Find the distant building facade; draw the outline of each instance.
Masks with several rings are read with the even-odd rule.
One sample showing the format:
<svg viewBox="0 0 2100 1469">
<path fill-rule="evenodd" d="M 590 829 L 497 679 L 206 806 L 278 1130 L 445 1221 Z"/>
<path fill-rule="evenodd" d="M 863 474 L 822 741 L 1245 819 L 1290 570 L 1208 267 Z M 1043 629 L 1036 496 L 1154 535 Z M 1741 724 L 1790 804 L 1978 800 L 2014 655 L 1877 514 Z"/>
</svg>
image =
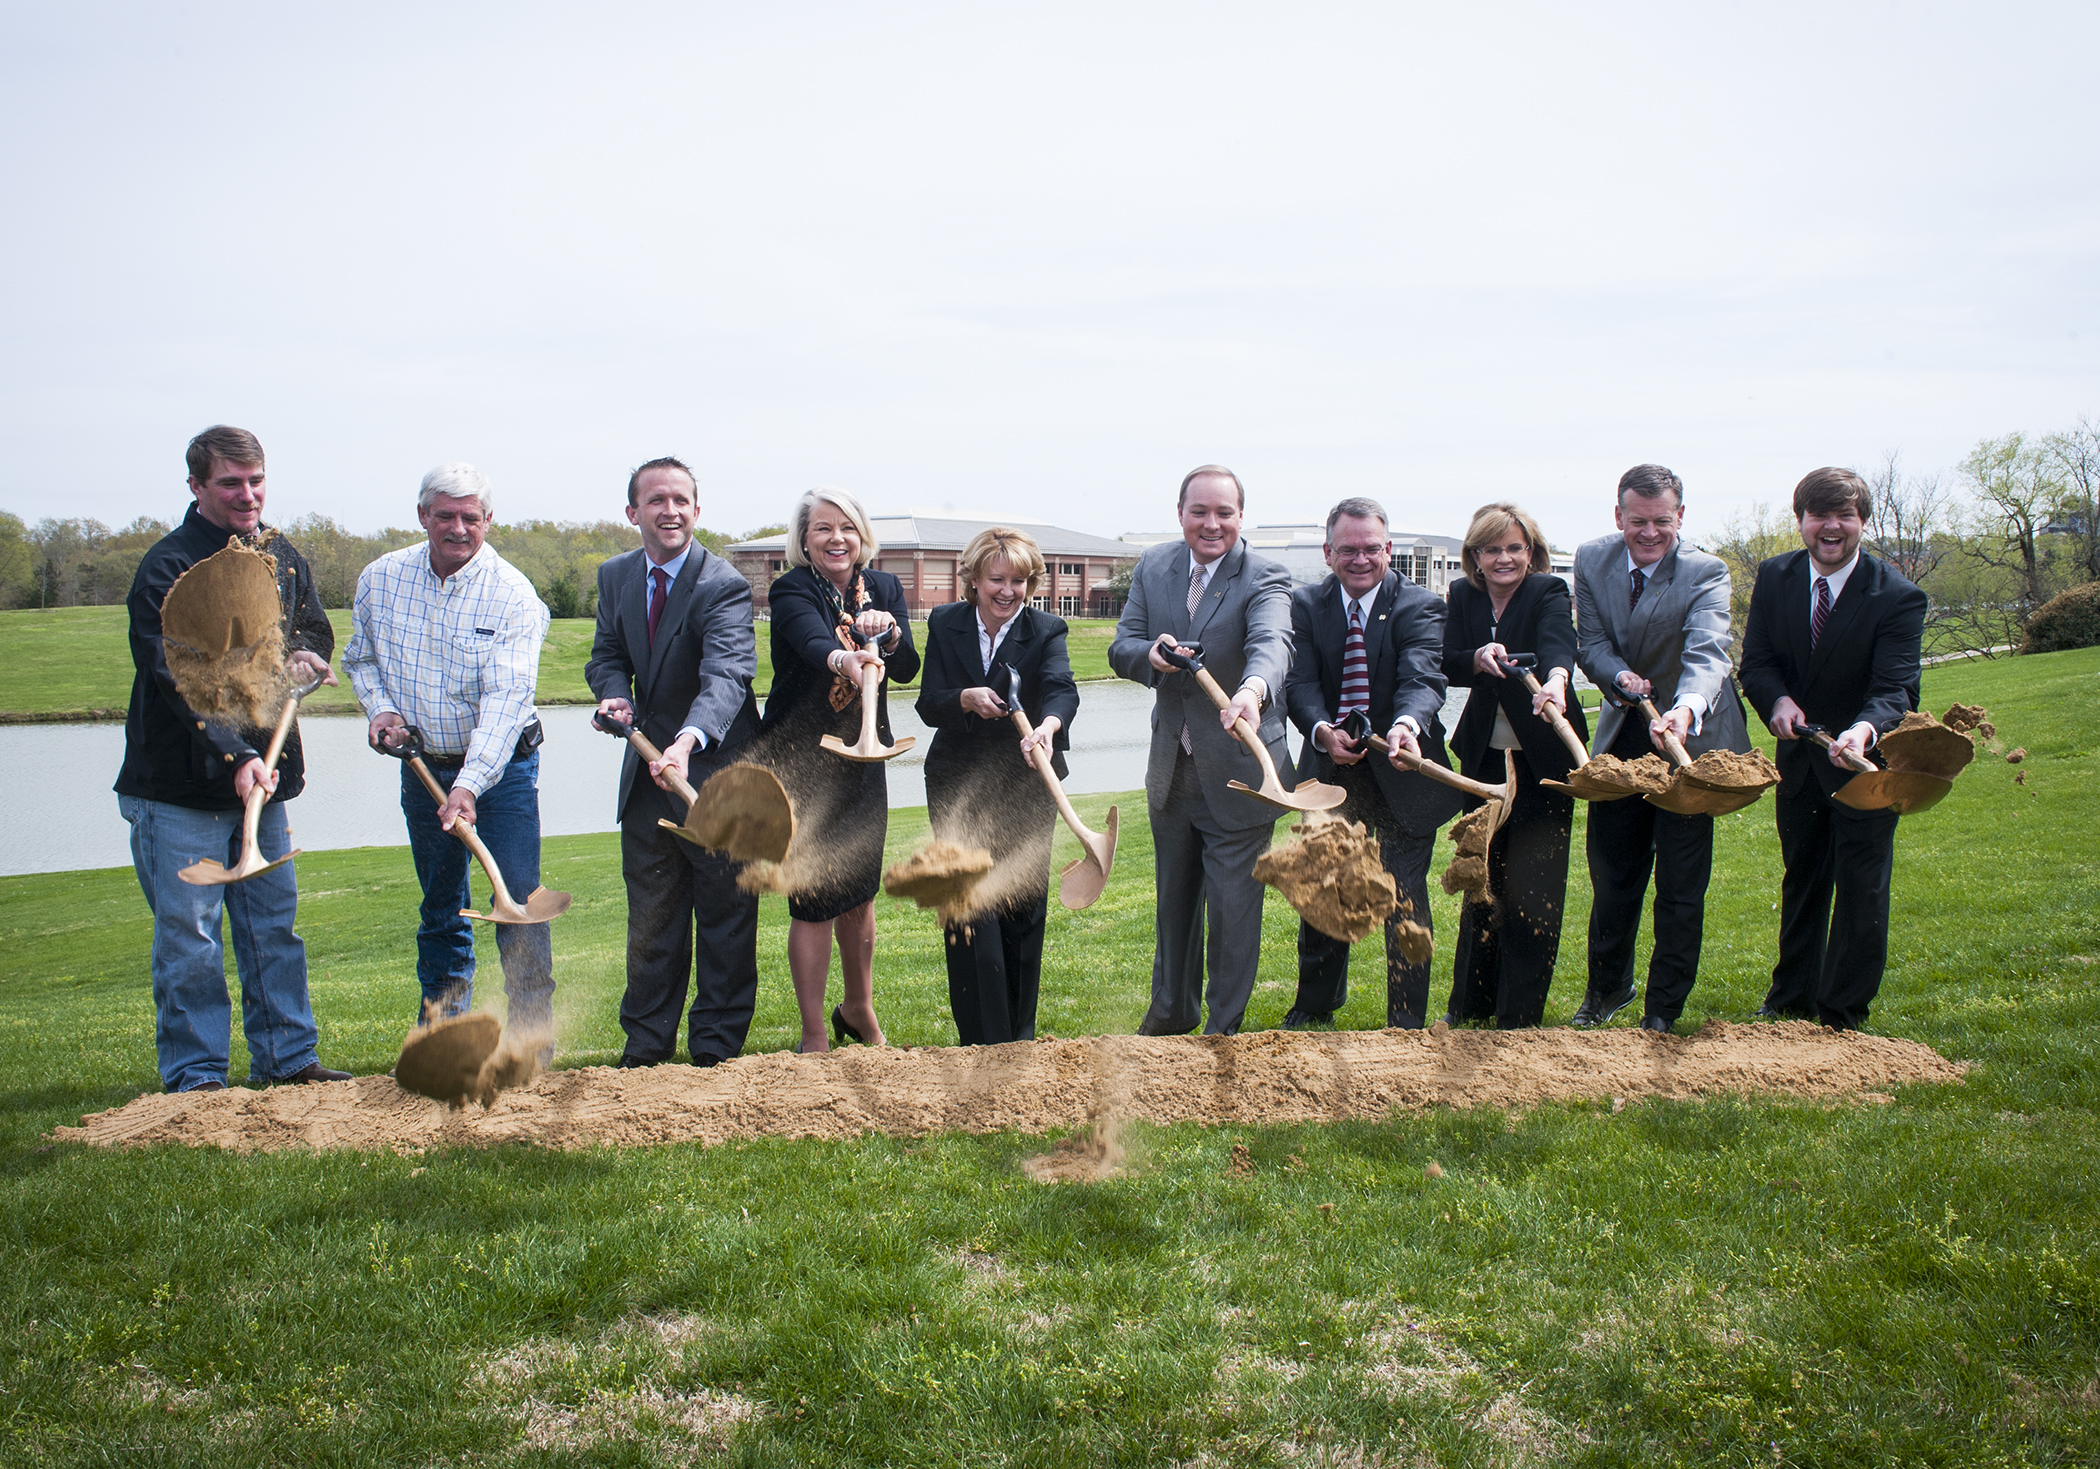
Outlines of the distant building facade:
<svg viewBox="0 0 2100 1469">
<path fill-rule="evenodd" d="M 1033 605 L 1064 616 L 1115 617 L 1121 612 L 1121 597 L 1110 593 L 1108 583 L 1140 554 L 1141 546 L 1020 519 L 988 520 L 939 517 L 915 514 L 870 517 L 870 526 L 880 547 L 874 565 L 902 580 L 911 616 L 923 619 L 934 607 L 962 599 L 955 568 L 961 551 L 980 532 L 996 524 L 1023 531 L 1035 540 L 1045 559 L 1045 573 Z M 727 556 L 751 585 L 758 615 L 766 615 L 770 582 L 788 568 L 785 534 L 731 544 Z"/>
</svg>

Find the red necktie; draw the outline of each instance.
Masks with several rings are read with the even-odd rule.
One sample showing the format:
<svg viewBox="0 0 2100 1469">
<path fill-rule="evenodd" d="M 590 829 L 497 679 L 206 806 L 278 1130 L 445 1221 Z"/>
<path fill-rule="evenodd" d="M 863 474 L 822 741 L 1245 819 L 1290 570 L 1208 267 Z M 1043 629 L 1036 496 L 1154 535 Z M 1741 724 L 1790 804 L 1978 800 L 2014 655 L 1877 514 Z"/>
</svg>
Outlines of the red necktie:
<svg viewBox="0 0 2100 1469">
<path fill-rule="evenodd" d="M 650 604 L 648 616 L 648 638 L 652 649 L 668 591 L 668 575 L 662 567 L 654 567 L 651 571 L 654 594 Z"/>
<path fill-rule="evenodd" d="M 1350 621 L 1344 647 L 1338 716 L 1345 717 L 1356 710 L 1368 711 L 1369 691 L 1368 660 L 1359 604 L 1352 600 L 1350 604 Z"/>
</svg>

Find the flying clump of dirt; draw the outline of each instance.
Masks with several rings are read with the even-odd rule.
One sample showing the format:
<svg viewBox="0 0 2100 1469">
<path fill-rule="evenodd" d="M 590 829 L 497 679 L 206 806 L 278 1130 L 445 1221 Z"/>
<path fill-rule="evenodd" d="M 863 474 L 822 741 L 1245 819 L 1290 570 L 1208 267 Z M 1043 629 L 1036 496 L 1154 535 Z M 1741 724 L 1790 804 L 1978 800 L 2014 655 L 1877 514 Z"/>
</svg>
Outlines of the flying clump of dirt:
<svg viewBox="0 0 2100 1469">
<path fill-rule="evenodd" d="M 288 696 L 276 559 L 231 537 L 226 548 L 197 562 L 179 577 L 165 596 L 162 611 L 163 650 L 172 679 L 193 710 L 203 719 L 250 729 L 275 726 Z"/>
<path fill-rule="evenodd" d="M 1464 892 L 1478 899 L 1488 897 L 1487 855 L 1492 835 L 1493 805 L 1488 803 L 1463 816 L 1451 828 L 1450 835 L 1456 849 L 1454 857 L 1440 879 L 1444 892 L 1454 895 Z"/>
<path fill-rule="evenodd" d="M 1378 843 L 1363 824 L 1341 819 L 1307 820 L 1293 829 L 1292 840 L 1261 855 L 1252 869 L 1256 879 L 1277 889 L 1311 926 L 1331 937 L 1352 943 L 1366 937 L 1405 902 L 1410 916 L 1413 906 L 1398 896 L 1394 880 L 1382 867 Z"/>
<path fill-rule="evenodd" d="M 1780 774 L 1774 764 L 1757 749 L 1745 754 L 1718 749 L 1701 754 L 1684 771 L 1685 776 L 1710 786 L 1743 789 L 1767 787 L 1779 783 Z"/>
<path fill-rule="evenodd" d="M 1671 785 L 1672 769 L 1661 757 L 1651 753 L 1630 762 L 1606 753 L 1593 756 L 1581 769 L 1583 775 L 1600 783 L 1626 790 L 1638 795 L 1663 793 Z"/>
<path fill-rule="evenodd" d="M 993 869 L 993 858 L 988 850 L 937 840 L 889 868 L 884 877 L 884 890 L 892 897 L 909 898 L 923 909 L 936 909 L 942 924 L 957 924 L 980 909 L 974 897 L 980 882 Z"/>
<path fill-rule="evenodd" d="M 473 1012 L 418 1027 L 405 1040 L 393 1074 L 399 1087 L 460 1110 L 471 1099 L 487 1109 L 500 1092 L 529 1085 L 538 1074 L 542 1039 L 507 1035 L 495 1016 L 484 1012 Z"/>
</svg>

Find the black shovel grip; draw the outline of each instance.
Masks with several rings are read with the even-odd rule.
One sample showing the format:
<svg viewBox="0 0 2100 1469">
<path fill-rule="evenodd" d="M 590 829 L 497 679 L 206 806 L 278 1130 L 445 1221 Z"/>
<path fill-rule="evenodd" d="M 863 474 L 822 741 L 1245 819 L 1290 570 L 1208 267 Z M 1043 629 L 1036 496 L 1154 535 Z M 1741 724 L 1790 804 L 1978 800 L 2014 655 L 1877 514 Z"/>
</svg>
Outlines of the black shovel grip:
<svg viewBox="0 0 2100 1469">
<path fill-rule="evenodd" d="M 1193 673 L 1201 670 L 1203 649 L 1201 643 L 1182 643 L 1174 647 L 1159 645 L 1158 651 L 1163 659 L 1176 668 L 1182 671 Z"/>
<path fill-rule="evenodd" d="M 635 732 L 633 725 L 613 715 L 602 713 L 594 713 L 592 722 L 595 727 L 602 732 L 622 740 L 629 740 Z"/>
<path fill-rule="evenodd" d="M 405 762 L 422 757 L 425 751 L 424 737 L 418 726 L 405 725 L 399 727 L 404 737 L 403 743 L 398 746 L 388 743 L 383 736 L 377 747 L 381 753 Z"/>
</svg>

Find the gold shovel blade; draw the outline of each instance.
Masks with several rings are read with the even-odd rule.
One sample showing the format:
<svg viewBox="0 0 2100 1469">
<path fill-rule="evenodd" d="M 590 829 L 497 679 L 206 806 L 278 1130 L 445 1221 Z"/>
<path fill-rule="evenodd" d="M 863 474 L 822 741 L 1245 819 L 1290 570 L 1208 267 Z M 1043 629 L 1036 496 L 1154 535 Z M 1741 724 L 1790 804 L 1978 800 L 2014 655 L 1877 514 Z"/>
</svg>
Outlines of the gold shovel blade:
<svg viewBox="0 0 2100 1469">
<path fill-rule="evenodd" d="M 1901 815 L 1923 811 L 1938 803 L 1952 788 L 1952 780 L 1920 772 L 1885 770 L 1857 774 L 1835 793 L 1834 799 L 1852 808 L 1864 811 L 1889 810 Z"/>
<path fill-rule="evenodd" d="M 1950 780 L 1960 773 L 1974 758 L 1974 746 L 1969 737 L 1943 725 L 1932 725 L 1892 732 L 1880 738 L 1877 748 L 1893 772 L 1925 774 Z"/>
<path fill-rule="evenodd" d="M 1287 791 L 1278 786 L 1274 789 L 1257 789 L 1235 779 L 1228 781 L 1228 789 L 1249 795 L 1264 803 L 1285 811 L 1307 812 L 1331 810 L 1346 802 L 1347 794 L 1342 788 L 1313 780 L 1302 781 L 1294 790 Z"/>
<path fill-rule="evenodd" d="M 250 852 L 231 869 L 211 858 L 205 858 L 178 871 L 178 878 L 192 885 L 229 885 L 263 874 L 287 863 L 300 854 L 300 849 L 293 849 L 274 861 L 262 861 L 259 852 Z"/>
<path fill-rule="evenodd" d="M 685 839 L 740 860 L 782 861 L 793 838 L 795 824 L 792 805 L 782 783 L 773 772 L 755 764 L 737 763 L 716 772 L 699 790 L 682 826 L 659 822 Z"/>
<path fill-rule="evenodd" d="M 529 894 L 523 906 L 493 900 L 488 914 L 469 909 L 460 909 L 461 915 L 472 920 L 503 924 L 536 924 L 550 921 L 565 914 L 573 902 L 570 894 L 539 887 Z"/>
<path fill-rule="evenodd" d="M 916 744 L 916 737 L 908 736 L 887 747 L 876 745 L 865 749 L 858 745 L 848 746 L 834 735 L 825 735 L 820 740 L 820 747 L 827 752 L 858 763 L 872 763 L 886 761 L 911 749 Z"/>
<path fill-rule="evenodd" d="M 1062 907 L 1075 911 L 1087 908 L 1098 899 L 1105 888 L 1108 873 L 1098 866 L 1091 856 L 1081 856 L 1060 871 L 1059 898 Z"/>
</svg>

